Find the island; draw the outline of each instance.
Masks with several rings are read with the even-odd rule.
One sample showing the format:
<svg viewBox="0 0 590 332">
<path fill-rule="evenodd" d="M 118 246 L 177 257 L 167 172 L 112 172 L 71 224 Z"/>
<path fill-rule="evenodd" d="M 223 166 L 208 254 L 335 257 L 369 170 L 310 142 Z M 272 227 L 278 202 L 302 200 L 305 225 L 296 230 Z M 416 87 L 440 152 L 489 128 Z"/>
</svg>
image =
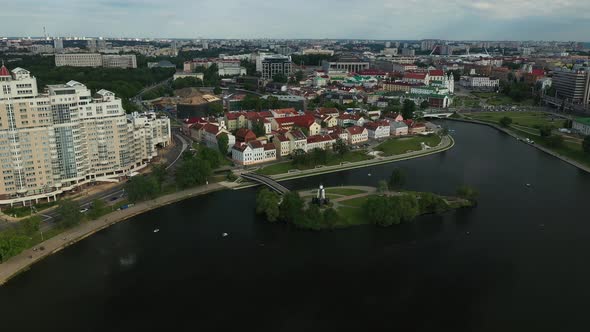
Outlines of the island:
<svg viewBox="0 0 590 332">
<path fill-rule="evenodd" d="M 354 186 L 325 188 L 320 185 L 319 189 L 287 192 L 282 196 L 266 188 L 261 189 L 257 194 L 256 205 L 256 212 L 264 217 L 268 222 L 282 222 L 294 225 L 300 229 L 317 230 L 337 229 L 360 225 L 391 226 L 413 221 L 418 216 L 428 214 L 441 214 L 451 210 L 472 207 L 476 205 L 477 193 L 471 188 L 464 186 L 457 189 L 457 196 L 443 196 L 428 192 L 420 192 L 400 190 L 389 190 L 380 184 L 379 187 Z"/>
</svg>

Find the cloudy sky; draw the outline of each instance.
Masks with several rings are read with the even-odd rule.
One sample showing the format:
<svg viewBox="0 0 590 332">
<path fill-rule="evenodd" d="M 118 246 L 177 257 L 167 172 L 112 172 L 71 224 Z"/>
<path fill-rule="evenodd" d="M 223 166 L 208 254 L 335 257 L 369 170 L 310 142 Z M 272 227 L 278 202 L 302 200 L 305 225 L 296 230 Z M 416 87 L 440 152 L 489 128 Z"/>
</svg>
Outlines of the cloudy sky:
<svg viewBox="0 0 590 332">
<path fill-rule="evenodd" d="M 356 38 L 379 39 L 419 39 L 424 38 L 508 40 L 567 40 L 590 41 L 590 0 L 340 0 L 83 0 L 0 0 L 0 34 L 6 36 L 41 36 L 44 25 L 50 35 L 69 36 L 212 38 Z"/>
</svg>

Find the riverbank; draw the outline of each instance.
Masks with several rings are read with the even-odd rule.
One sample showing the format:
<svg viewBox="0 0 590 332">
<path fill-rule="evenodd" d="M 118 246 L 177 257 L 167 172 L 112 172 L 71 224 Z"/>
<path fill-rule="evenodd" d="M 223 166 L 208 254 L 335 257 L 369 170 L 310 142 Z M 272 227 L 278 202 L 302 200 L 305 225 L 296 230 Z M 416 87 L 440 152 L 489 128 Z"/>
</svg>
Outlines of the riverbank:
<svg viewBox="0 0 590 332">
<path fill-rule="evenodd" d="M 0 264 L 0 285 L 2 285 L 15 276 L 22 272 L 27 270 L 31 265 L 75 243 L 88 237 L 97 232 L 117 223 L 155 209 L 193 197 L 210 193 L 228 188 L 228 186 L 216 183 L 185 190 L 159 197 L 153 200 L 139 203 L 127 209 L 113 212 L 96 220 L 86 222 L 64 232 L 39 244 L 33 248 L 28 249 Z M 39 250 L 42 246 L 45 250 Z"/>
<path fill-rule="evenodd" d="M 586 172 L 590 173 L 590 167 L 560 154 L 538 144 L 527 144 L 535 148 L 561 160 L 577 168 Z M 523 137 L 519 135 L 513 131 L 502 127 L 493 123 L 482 121 L 470 119 L 460 118 L 449 118 L 445 119 L 445 120 L 477 124 L 491 127 L 512 137 L 516 139 L 523 140 Z"/>
<path fill-rule="evenodd" d="M 328 166 L 324 166 L 312 169 L 274 175 L 270 175 L 269 177 L 277 181 L 283 181 L 319 175 L 367 167 L 414 159 L 427 156 L 446 151 L 454 147 L 455 142 L 452 136 L 448 135 L 442 138 L 440 144 L 437 146 L 427 150 L 418 151 L 387 157 L 377 157 L 373 159 L 356 162 L 345 163 L 340 165 Z M 245 184 L 235 187 L 236 190 L 248 188 L 259 185 L 258 184 L 246 183 Z"/>
</svg>

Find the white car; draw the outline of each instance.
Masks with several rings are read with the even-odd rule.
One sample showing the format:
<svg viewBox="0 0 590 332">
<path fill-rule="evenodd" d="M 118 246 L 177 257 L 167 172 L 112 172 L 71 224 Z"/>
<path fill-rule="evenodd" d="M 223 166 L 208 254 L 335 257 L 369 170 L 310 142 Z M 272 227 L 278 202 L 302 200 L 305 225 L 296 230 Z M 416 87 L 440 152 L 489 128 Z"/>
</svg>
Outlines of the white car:
<svg viewBox="0 0 590 332">
<path fill-rule="evenodd" d="M 80 213 L 85 213 L 90 210 L 88 208 L 84 208 L 80 210 Z"/>
</svg>

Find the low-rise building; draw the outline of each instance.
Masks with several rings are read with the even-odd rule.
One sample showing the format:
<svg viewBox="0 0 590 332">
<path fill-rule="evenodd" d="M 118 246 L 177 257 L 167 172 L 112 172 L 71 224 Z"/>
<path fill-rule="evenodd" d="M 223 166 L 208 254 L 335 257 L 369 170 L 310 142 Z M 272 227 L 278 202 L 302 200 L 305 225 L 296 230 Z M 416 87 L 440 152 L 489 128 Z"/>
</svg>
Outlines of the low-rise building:
<svg viewBox="0 0 590 332">
<path fill-rule="evenodd" d="M 392 136 L 404 136 L 409 134 L 407 133 L 409 133 L 407 124 L 402 121 L 399 122 L 393 121 L 391 122 L 390 123 L 390 132 Z"/>
<path fill-rule="evenodd" d="M 303 128 L 307 130 L 309 135 L 316 135 L 320 133 L 321 126 L 316 122 L 314 117 L 310 114 L 301 115 L 288 117 L 278 118 L 273 118 L 271 121 L 271 128 L 274 130 L 285 129 L 290 130 L 296 127 Z"/>
<path fill-rule="evenodd" d="M 276 160 L 276 149 L 273 144 L 260 141 L 252 141 L 248 143 L 237 143 L 231 148 L 232 158 L 236 164 L 244 166 L 252 165 Z"/>
<path fill-rule="evenodd" d="M 300 131 L 302 130 L 292 130 L 287 133 L 286 136 L 289 139 L 290 143 L 289 149 L 291 153 L 296 150 L 300 150 L 307 151 L 307 137 Z"/>
<path fill-rule="evenodd" d="M 291 153 L 290 148 L 290 140 L 285 135 L 281 134 L 274 136 L 273 142 L 275 147 L 277 151 L 277 155 L 281 157 L 283 157 L 287 156 Z"/>
<path fill-rule="evenodd" d="M 345 114 L 342 114 L 337 118 L 338 126 L 342 127 L 351 126 L 363 126 L 366 121 L 363 117 L 357 114 L 343 113 Z"/>
<path fill-rule="evenodd" d="M 390 124 L 385 121 L 380 121 L 378 122 L 370 122 L 365 124 L 364 127 L 367 129 L 368 133 L 368 138 L 371 139 L 379 139 L 386 138 L 390 136 Z"/>
<path fill-rule="evenodd" d="M 590 135 L 590 118 L 577 118 L 573 120 L 572 125 L 572 129 L 577 132 L 586 136 Z"/>
<path fill-rule="evenodd" d="M 246 128 L 242 128 L 237 130 L 235 134 L 235 138 L 236 142 L 244 143 L 248 143 L 249 142 L 257 139 L 257 137 L 255 133 L 251 130 Z"/>
<path fill-rule="evenodd" d="M 493 89 L 499 87 L 499 79 L 490 79 L 489 77 L 477 76 L 462 76 L 459 83 L 462 87 L 471 88 L 478 88 Z"/>
<path fill-rule="evenodd" d="M 368 131 L 366 128 L 358 126 L 352 126 L 345 129 L 348 133 L 348 143 L 352 145 L 359 144 L 368 141 Z"/>
<path fill-rule="evenodd" d="M 314 149 L 319 149 L 326 150 L 331 149 L 336 140 L 336 139 L 329 135 L 323 135 L 319 134 L 321 135 L 315 135 L 307 137 L 307 150 L 310 151 Z"/>
</svg>

